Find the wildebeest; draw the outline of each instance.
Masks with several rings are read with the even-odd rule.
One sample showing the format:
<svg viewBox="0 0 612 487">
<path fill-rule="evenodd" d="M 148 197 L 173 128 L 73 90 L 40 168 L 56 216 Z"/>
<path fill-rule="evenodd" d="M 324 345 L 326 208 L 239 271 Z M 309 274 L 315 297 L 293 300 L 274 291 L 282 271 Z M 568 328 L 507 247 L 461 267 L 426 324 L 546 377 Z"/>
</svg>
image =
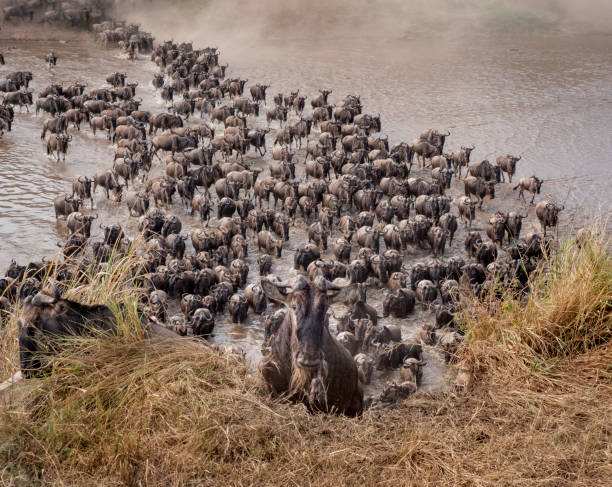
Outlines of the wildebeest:
<svg viewBox="0 0 612 487">
<path fill-rule="evenodd" d="M 91 227 L 92 221 L 98 217 L 98 215 L 84 215 L 79 212 L 70 213 L 66 219 L 66 225 L 71 233 L 80 233 L 88 238 L 91 236 Z"/>
<path fill-rule="evenodd" d="M 284 320 L 270 340 L 270 354 L 265 357 L 262 367 L 263 375 L 271 391 L 276 394 L 285 394 L 293 400 L 303 401 L 312 409 L 338 412 L 349 415 L 359 415 L 363 408 L 363 393 L 359 383 L 357 367 L 349 352 L 338 343 L 329 332 L 327 312 L 330 293 L 343 289 L 318 275 L 311 284 L 304 276 L 298 276 L 292 283 L 262 280 L 261 285 L 269 299 L 289 305 Z M 318 389 L 323 395 L 314 392 Z"/>
<path fill-rule="evenodd" d="M 111 134 L 115 127 L 115 123 L 114 118 L 108 115 L 92 117 L 89 120 L 90 127 L 95 137 L 96 130 L 107 130 L 107 139 L 110 140 L 111 138 Z"/>
<path fill-rule="evenodd" d="M 443 153 L 446 137 L 450 135 L 450 131 L 443 133 L 438 132 L 436 129 L 429 129 L 424 131 L 419 135 L 419 139 L 428 142 L 438 148 L 439 155 Z"/>
<path fill-rule="evenodd" d="M 135 161 L 129 158 L 116 158 L 113 163 L 113 170 L 117 176 L 121 177 L 125 182 L 126 189 L 129 186 L 128 181 L 133 180 L 137 175 L 138 171 L 138 167 Z"/>
<path fill-rule="evenodd" d="M 488 195 L 493 200 L 495 196 L 495 181 L 487 181 L 479 177 L 469 176 L 464 179 L 464 184 L 465 196 L 475 195 L 479 202 L 479 208 L 482 208 L 484 197 Z"/>
<path fill-rule="evenodd" d="M 48 119 L 43 122 L 43 129 L 41 133 L 41 139 L 44 139 L 47 131 L 56 134 L 65 133 L 67 129 L 67 119 L 66 115 L 62 114 L 58 116 L 51 119 Z"/>
<path fill-rule="evenodd" d="M 507 215 L 501 212 L 497 212 L 490 217 L 486 230 L 487 236 L 495 243 L 501 246 L 503 242 L 505 235 L 507 219 Z"/>
<path fill-rule="evenodd" d="M 259 129 L 257 130 L 251 130 L 247 133 L 247 137 L 250 144 L 253 147 L 262 155 L 266 153 L 266 142 L 265 138 L 270 129 Z"/>
<path fill-rule="evenodd" d="M 131 216 L 141 216 L 145 214 L 149 207 L 150 203 L 150 198 L 148 193 L 143 191 L 139 192 L 133 191 L 127 192 L 126 199 L 127 205 Z"/>
<path fill-rule="evenodd" d="M 120 140 L 125 139 L 138 139 L 146 140 L 146 130 L 144 125 L 135 126 L 129 125 L 121 125 L 116 127 L 113 133 L 112 140 L 113 143 Z"/>
<path fill-rule="evenodd" d="M 423 168 L 425 166 L 426 160 L 431 160 L 432 157 L 440 154 L 438 147 L 424 140 L 420 139 L 415 139 L 410 146 L 410 149 L 417 159 L 417 163 L 418 165 L 420 160 Z"/>
<path fill-rule="evenodd" d="M 81 204 L 82 206 L 83 199 L 75 199 L 70 196 L 66 195 L 58 195 L 54 200 L 54 205 L 56 220 L 60 216 L 66 217 L 71 213 L 79 211 Z"/>
<path fill-rule="evenodd" d="M 89 113 L 86 109 L 82 108 L 74 108 L 67 111 L 65 115 L 68 122 L 73 124 L 73 126 L 80 132 L 80 128 L 81 122 L 87 122 L 90 120 Z"/>
<path fill-rule="evenodd" d="M 505 177 L 504 173 L 508 173 L 509 182 L 512 183 L 512 178 L 515 172 L 516 168 L 516 163 L 520 160 L 522 156 L 513 156 L 509 154 L 505 154 L 497 157 L 496 162 L 497 166 L 499 166 L 501 170 L 501 177 L 503 182 L 505 182 Z"/>
<path fill-rule="evenodd" d="M 444 254 L 446 242 L 447 235 L 446 231 L 441 228 L 437 226 L 432 226 L 429 230 L 427 234 L 427 238 L 430 246 L 432 250 L 434 257 L 438 257 Z"/>
<path fill-rule="evenodd" d="M 447 232 L 449 238 L 449 242 L 452 246 L 453 237 L 457 229 L 457 219 L 455 215 L 448 213 L 444 213 L 446 214 L 441 215 L 439 221 L 439 226 Z"/>
<path fill-rule="evenodd" d="M 356 235 L 357 243 L 362 247 L 366 247 L 371 249 L 375 251 L 375 252 L 379 252 L 379 239 L 381 235 L 381 232 L 372 228 L 368 226 L 361 226 L 357 231 Z"/>
<path fill-rule="evenodd" d="M 93 179 L 93 193 L 95 193 L 97 186 L 103 186 L 107 199 L 111 198 L 109 192 L 112 191 L 115 197 L 117 202 L 121 201 L 123 186 L 119 184 L 116 174 L 111 170 L 103 170 L 95 173 Z"/>
<path fill-rule="evenodd" d="M 497 254 L 498 254 L 496 245 L 492 242 L 481 242 L 475 245 L 475 257 L 477 261 L 484 267 L 486 267 L 497 259 Z"/>
<path fill-rule="evenodd" d="M 19 323 L 19 335 L 20 363 L 22 372 L 27 378 L 33 375 L 43 366 L 37 352 L 41 352 L 41 341 L 47 335 L 86 335 L 97 331 L 110 331 L 114 328 L 116 321 L 113 313 L 106 305 L 84 305 L 77 302 L 61 298 L 58 287 L 45 289 L 34 296 L 27 297 L 24 302 L 24 310 Z"/>
<path fill-rule="evenodd" d="M 181 152 L 187 149 L 192 149 L 197 147 L 197 139 L 193 136 L 181 136 L 173 134 L 174 135 L 162 135 L 153 137 L 152 142 L 152 157 L 156 156 L 160 159 L 162 158 L 156 153 L 160 150 L 172 152 L 173 156 L 177 152 Z"/>
<path fill-rule="evenodd" d="M 180 116 L 174 114 L 166 113 L 160 113 L 150 117 L 149 122 L 149 134 L 153 134 L 157 132 L 158 129 L 165 130 L 178 127 L 183 127 L 183 121 Z"/>
<path fill-rule="evenodd" d="M 332 90 L 323 89 L 323 90 L 319 89 L 321 90 L 318 90 L 320 94 L 314 98 L 311 99 L 311 105 L 313 109 L 313 110 L 320 107 L 324 107 L 329 104 L 328 103 L 328 97 L 332 92 Z"/>
<path fill-rule="evenodd" d="M 536 215 L 543 229 L 544 237 L 546 237 L 546 231 L 547 227 L 553 227 L 557 226 L 558 220 L 558 216 L 559 212 L 563 210 L 565 207 L 560 207 L 553 203 L 547 200 L 544 200 L 539 202 L 536 206 Z"/>
<path fill-rule="evenodd" d="M 477 245 L 482 242 L 482 236 L 477 232 L 471 231 L 466 234 L 464 243 L 464 247 L 469 257 L 473 256 L 476 250 Z"/>
<path fill-rule="evenodd" d="M 383 316 L 385 317 L 391 315 L 394 317 L 403 318 L 407 316 L 413 311 L 415 303 L 415 293 L 409 289 L 401 288 L 394 291 L 386 293 L 383 302 Z"/>
<path fill-rule="evenodd" d="M 45 62 L 50 66 L 48 67 L 55 66 L 56 66 L 57 62 L 57 57 L 52 50 L 50 53 L 45 56 Z"/>
<path fill-rule="evenodd" d="M 268 254 L 275 254 L 279 258 L 281 257 L 283 241 L 282 239 L 275 238 L 270 232 L 266 230 L 261 230 L 257 235 L 257 244 L 260 251 L 263 247 Z"/>
<path fill-rule="evenodd" d="M 10 106 L 0 106 L 0 119 L 4 121 L 8 128 L 9 133 L 12 129 L 12 123 L 14 120 L 14 111 L 12 107 Z"/>
<path fill-rule="evenodd" d="M 522 220 L 529 215 L 522 215 L 515 212 L 511 212 L 507 214 L 506 223 L 506 228 L 508 240 L 509 244 L 513 240 L 517 240 L 519 239 L 522 226 Z"/>
<path fill-rule="evenodd" d="M 470 156 L 475 147 L 476 146 L 468 147 L 461 146 L 461 149 L 455 151 L 450 154 L 450 159 L 452 163 L 455 172 L 455 176 L 461 178 L 461 173 L 462 167 L 467 167 L 470 161 Z"/>
<path fill-rule="evenodd" d="M 6 75 L 6 78 L 14 82 L 20 86 L 24 86 L 27 88 L 29 87 L 29 83 L 33 78 L 32 72 L 28 71 L 14 71 L 16 72 L 11 72 Z"/>
<path fill-rule="evenodd" d="M 72 182 L 72 198 L 75 194 L 82 200 L 90 199 L 91 203 L 91 208 L 93 208 L 93 199 L 91 189 L 92 184 L 93 180 L 85 176 L 76 176 Z"/>
<path fill-rule="evenodd" d="M 536 194 L 540 194 L 540 190 L 543 183 L 543 181 L 535 176 L 532 176 L 528 178 L 521 178 L 518 185 L 512 188 L 514 190 L 519 189 L 519 199 L 522 198 L 525 202 L 524 191 L 528 191 L 532 193 L 532 198 L 530 204 L 534 204 L 534 199 Z"/>
<path fill-rule="evenodd" d="M 287 107 L 274 106 L 276 107 L 271 108 L 266 111 L 266 118 L 269 125 L 272 120 L 278 120 L 281 127 L 282 127 L 282 122 L 287 122 Z"/>
<path fill-rule="evenodd" d="M 457 205 L 459 212 L 460 219 L 464 222 L 465 225 L 471 228 L 472 222 L 475 218 L 475 209 L 478 203 L 467 196 L 459 197 Z"/>
<path fill-rule="evenodd" d="M 51 155 L 56 154 L 56 160 L 59 161 L 60 159 L 60 155 L 63 154 L 63 161 L 65 161 L 66 154 L 68 149 L 68 143 L 72 140 L 72 136 L 64 134 L 50 134 L 46 141 L 46 149 L 47 155 Z"/>
<path fill-rule="evenodd" d="M 263 101 L 265 105 L 266 101 L 266 91 L 270 85 L 257 84 L 250 87 L 250 91 L 252 99 L 255 102 Z"/>
<path fill-rule="evenodd" d="M 20 108 L 25 107 L 27 112 L 29 112 L 29 105 L 33 104 L 31 92 L 17 91 L 12 91 L 14 92 L 9 92 L 4 95 L 3 104 L 4 106 L 11 105 L 18 105 Z"/>
<path fill-rule="evenodd" d="M 496 184 L 501 182 L 501 170 L 499 166 L 493 166 L 488 160 L 484 160 L 478 163 L 470 164 L 468 167 L 468 174 L 472 176 L 484 178 L 487 181 L 495 180 Z"/>
</svg>

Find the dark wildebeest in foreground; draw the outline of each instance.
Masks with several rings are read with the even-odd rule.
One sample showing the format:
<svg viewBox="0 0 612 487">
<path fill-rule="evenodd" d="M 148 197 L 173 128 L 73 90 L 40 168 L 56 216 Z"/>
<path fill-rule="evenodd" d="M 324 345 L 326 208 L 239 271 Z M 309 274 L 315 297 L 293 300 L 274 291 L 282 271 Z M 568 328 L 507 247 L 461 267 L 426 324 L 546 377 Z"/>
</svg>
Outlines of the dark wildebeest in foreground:
<svg viewBox="0 0 612 487">
<path fill-rule="evenodd" d="M 56 286 L 45 289 L 34 296 L 27 297 L 24 303 L 24 311 L 19 323 L 19 334 L 20 362 L 22 374 L 27 377 L 32 376 L 42 365 L 39 354 L 42 350 L 41 345 L 46 335 L 60 336 L 73 335 L 86 335 L 101 331 L 111 331 L 115 326 L 115 318 L 113 313 L 106 305 L 84 305 L 72 300 L 62 299 Z"/>
<path fill-rule="evenodd" d="M 279 282 L 268 279 L 261 280 L 261 284 L 268 298 L 286 304 L 288 308 L 282 323 L 270 341 L 271 353 L 265 358 L 262 368 L 263 375 L 271 391 L 277 395 L 285 395 L 293 401 L 302 401 L 312 410 L 334 411 L 350 415 L 360 414 L 363 409 L 363 392 L 358 380 L 358 370 L 349 352 L 329 333 L 327 312 L 329 299 L 328 293 L 344 289 L 318 275 L 313 282 L 309 282 L 305 276 L 299 276 L 290 282 Z"/>
</svg>

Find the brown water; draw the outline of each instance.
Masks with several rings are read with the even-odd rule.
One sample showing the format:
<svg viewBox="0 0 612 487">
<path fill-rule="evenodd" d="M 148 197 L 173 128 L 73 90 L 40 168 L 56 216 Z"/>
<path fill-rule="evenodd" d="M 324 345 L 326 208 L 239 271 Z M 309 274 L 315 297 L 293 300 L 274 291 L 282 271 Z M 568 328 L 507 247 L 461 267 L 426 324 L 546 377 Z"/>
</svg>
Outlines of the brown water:
<svg viewBox="0 0 612 487">
<path fill-rule="evenodd" d="M 296 89 L 312 97 L 320 87 L 334 89 L 329 101 L 335 102 L 347 93 L 361 94 L 366 112 L 381 113 L 384 133 L 392 142 L 413 140 L 421 130 L 431 127 L 449 129 L 448 150 L 464 144 L 477 145 L 471 159 L 476 161 L 506 152 L 522 154 L 516 178 L 535 174 L 546 179 L 541 198 L 548 195 L 564 203 L 578 217 L 609 212 L 612 144 L 610 121 L 612 117 L 612 36 L 543 34 L 517 37 L 475 35 L 471 43 L 452 39 L 430 42 L 408 36 L 400 40 L 376 42 L 352 37 L 318 40 L 299 38 L 274 39 L 263 36 L 238 42 L 234 39 L 198 33 L 200 44 L 220 46 L 222 63 L 229 63 L 228 75 L 250 78 L 247 87 L 256 81 L 271 84 L 267 96 Z M 70 188 L 72 177 L 111 167 L 114 148 L 101 133 L 95 138 L 87 126 L 80 134 L 70 129 L 74 137 L 64 164 L 47 157 L 39 135 L 45 116 L 17 112 L 13 130 L 0 139 L 0 270 L 14 257 L 21 263 L 57 252 L 56 243 L 68 236 L 64 224 L 55 221 L 52 199 Z M 144 98 L 143 108 L 158 112 L 165 106 L 149 82 L 157 68 L 144 57 L 132 64 L 115 50 L 101 50 L 86 36 L 20 29 L 22 40 L 14 39 L 16 30 L 3 30 L 0 46 L 8 64 L 0 68 L 0 73 L 26 68 L 34 73 L 33 89 L 35 93 L 52 82 L 88 82 L 88 89 L 104 86 L 104 77 L 115 71 L 125 71 L 131 81 L 138 81 L 137 96 Z M 246 325 L 231 325 L 224 316 L 217 319 L 214 342 L 242 345 L 250 359 L 257 363 L 263 334 L 258 316 L 250 314 Z M 119 221 L 132 237 L 136 232 L 136 219 L 129 218 L 126 205 L 105 200 L 98 192 L 94 207 L 102 223 Z M 426 348 L 425 385 L 436 388 L 444 386 L 448 373 L 437 350 Z M 518 206 L 509 184 L 499 186 L 496 200 L 486 202 L 480 220 L 496 209 L 509 209 Z M 419 309 L 406 320 L 383 320 L 401 325 L 405 339 L 410 339 L 430 316 Z M 283 275 L 292 274 L 293 253 L 285 252 L 272 271 Z M 185 232 L 199 223 L 175 202 L 171 210 L 183 220 Z M 291 250 L 307 238 L 300 218 L 288 246 Z M 42 58 L 51 49 L 59 58 L 57 68 L 47 68 Z M 251 242 L 249 283 L 258 279 L 254 264 L 257 253 Z M 409 251 L 405 259 L 408 265 L 428 257 L 423 251 Z M 370 291 L 368 299 L 381 312 L 382 291 Z M 462 251 L 462 229 L 446 256 Z M 532 211 L 524 231 L 537 230 L 532 210 L 521 204 L 521 211 Z M 174 40 L 191 40 L 190 34 L 182 30 L 172 32 Z M 153 176 L 161 173 L 160 161 L 155 161 Z M 455 183 L 452 195 L 458 196 L 463 186 Z M 264 167 L 266 162 L 254 159 L 252 163 Z M 262 116 L 256 124 L 266 124 Z"/>
</svg>

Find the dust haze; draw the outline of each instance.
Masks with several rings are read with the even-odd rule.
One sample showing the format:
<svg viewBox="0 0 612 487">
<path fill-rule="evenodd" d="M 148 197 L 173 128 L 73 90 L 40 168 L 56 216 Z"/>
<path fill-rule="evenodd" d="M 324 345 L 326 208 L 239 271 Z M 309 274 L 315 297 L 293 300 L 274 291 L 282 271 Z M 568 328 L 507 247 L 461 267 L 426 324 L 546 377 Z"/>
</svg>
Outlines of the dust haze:
<svg viewBox="0 0 612 487">
<path fill-rule="evenodd" d="M 324 0 L 180 0 L 173 3 L 157 0 L 147 1 L 135 0 L 130 8 L 122 3 L 122 14 L 152 30 L 159 39 L 192 40 L 198 45 L 214 43 L 220 47 L 262 40 L 284 42 L 300 39 L 363 42 L 379 44 L 396 40 L 457 40 L 477 34 L 492 35 L 513 33 L 523 35 L 545 32 L 551 34 L 587 33 L 612 34 L 612 2 L 606 0 Z"/>
</svg>

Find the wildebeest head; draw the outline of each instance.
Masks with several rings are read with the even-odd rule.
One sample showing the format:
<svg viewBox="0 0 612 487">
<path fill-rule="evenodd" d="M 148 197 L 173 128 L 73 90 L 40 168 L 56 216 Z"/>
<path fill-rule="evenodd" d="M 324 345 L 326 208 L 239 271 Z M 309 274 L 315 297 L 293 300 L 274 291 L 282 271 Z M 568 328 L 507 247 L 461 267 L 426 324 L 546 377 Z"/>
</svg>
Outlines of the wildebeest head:
<svg viewBox="0 0 612 487">
<path fill-rule="evenodd" d="M 471 152 L 475 149 L 475 146 L 469 147 L 461 146 L 461 150 L 465 153 L 466 157 L 466 161 L 470 162 L 469 161 Z"/>
<path fill-rule="evenodd" d="M 132 83 L 127 83 L 127 87 L 129 88 L 129 92 L 131 93 L 131 97 L 134 97 L 135 95 L 136 87 L 138 86 L 138 82 L 130 82 Z"/>
<path fill-rule="evenodd" d="M 104 243 L 113 246 L 119 241 L 124 238 L 124 234 L 122 229 L 120 225 L 116 224 L 112 224 L 104 228 Z"/>
<path fill-rule="evenodd" d="M 285 319 L 290 320 L 291 332 L 291 344 L 294 375 L 292 379 L 294 388 L 299 385 L 295 383 L 295 376 L 305 369 L 310 371 L 324 367 L 322 349 L 324 330 L 328 323 L 327 313 L 329 300 L 327 293 L 331 291 L 340 291 L 344 287 L 335 284 L 320 276 L 315 277 L 314 282 L 309 282 L 306 277 L 301 275 L 289 282 L 277 282 L 267 279 L 261 281 L 263 290 L 270 299 L 284 303 L 289 307 Z"/>
<path fill-rule="evenodd" d="M 20 323 L 20 355 L 22 371 L 26 376 L 32 375 L 33 369 L 40 368 L 41 364 L 34 354 L 39 350 L 39 343 L 33 339 L 37 332 L 50 333 L 55 335 L 76 333 L 83 334 L 95 328 L 103 330 L 108 330 L 114 325 L 115 319 L 111 310 L 103 305 L 87 305 L 61 298 L 59 288 L 54 285 L 50 285 L 33 296 L 28 296 L 24 302 L 24 310 Z"/>
<path fill-rule="evenodd" d="M 77 181 L 81 184 L 83 189 L 84 189 L 83 194 L 86 198 L 91 198 L 91 187 L 93 180 L 85 176 L 79 176 Z"/>
<path fill-rule="evenodd" d="M 543 183 L 543 180 L 540 179 L 535 176 L 532 176 L 532 180 L 537 194 L 540 194 L 540 190 Z"/>
</svg>

